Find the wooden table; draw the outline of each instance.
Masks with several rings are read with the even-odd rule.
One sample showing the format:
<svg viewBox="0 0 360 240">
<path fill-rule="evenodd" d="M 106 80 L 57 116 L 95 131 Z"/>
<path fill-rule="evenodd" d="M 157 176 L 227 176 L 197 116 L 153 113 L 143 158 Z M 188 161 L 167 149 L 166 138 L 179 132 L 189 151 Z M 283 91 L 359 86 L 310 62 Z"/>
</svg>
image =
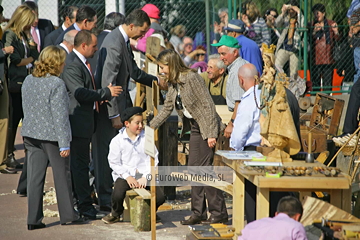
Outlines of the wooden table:
<svg viewBox="0 0 360 240">
<path fill-rule="evenodd" d="M 224 157 L 221 158 L 223 162 L 234 170 L 233 197 L 233 227 L 235 227 L 235 235 L 240 233 L 240 232 L 244 227 L 244 217 L 245 213 L 244 209 L 245 195 L 245 178 L 251 182 L 257 187 L 256 208 L 256 218 L 260 219 L 265 217 L 269 217 L 269 195 L 270 191 L 279 191 L 300 192 L 304 195 L 309 195 L 313 192 L 318 191 L 327 192 L 330 194 L 331 204 L 348 212 L 351 212 L 351 198 L 350 179 L 348 175 L 344 174 L 340 174 L 336 177 L 306 176 L 285 176 L 278 178 L 268 178 L 264 176 L 256 175 L 246 175 L 241 173 L 240 168 L 243 164 L 244 160 L 230 160 Z M 292 162 L 282 164 L 285 166 L 306 166 L 304 167 L 324 165 L 318 163 L 306 163 L 303 161 L 294 161 Z"/>
</svg>

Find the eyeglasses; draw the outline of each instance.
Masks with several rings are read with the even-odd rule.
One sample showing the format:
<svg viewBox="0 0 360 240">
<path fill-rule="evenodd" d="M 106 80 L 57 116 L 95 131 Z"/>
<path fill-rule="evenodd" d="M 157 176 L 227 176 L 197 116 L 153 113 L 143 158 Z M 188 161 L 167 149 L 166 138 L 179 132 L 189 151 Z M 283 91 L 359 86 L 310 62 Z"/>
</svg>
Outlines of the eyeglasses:
<svg viewBox="0 0 360 240">
<path fill-rule="evenodd" d="M 200 54 L 196 54 L 196 56 L 205 56 L 205 54 L 201 53 Z"/>
<path fill-rule="evenodd" d="M 275 18 L 277 18 L 277 15 L 275 15 L 269 14 Z"/>
</svg>

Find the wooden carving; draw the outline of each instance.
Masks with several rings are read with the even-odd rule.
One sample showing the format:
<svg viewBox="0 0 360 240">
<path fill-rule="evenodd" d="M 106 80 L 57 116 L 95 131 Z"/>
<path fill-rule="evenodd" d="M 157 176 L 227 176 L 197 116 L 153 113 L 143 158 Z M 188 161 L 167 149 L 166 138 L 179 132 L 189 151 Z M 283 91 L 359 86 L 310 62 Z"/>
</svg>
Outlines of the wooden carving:
<svg viewBox="0 0 360 240">
<path fill-rule="evenodd" d="M 300 148 L 300 143 L 287 100 L 285 87 L 288 79 L 286 76 L 282 75 L 276 77 L 276 72 L 274 62 L 274 54 L 275 46 L 271 44 L 270 48 L 265 44 L 263 44 L 263 55 L 264 67 L 262 76 L 260 77 L 261 97 L 260 101 L 261 105 L 260 107 L 261 111 L 260 122 L 261 129 L 260 133 L 263 138 L 263 145 L 274 147 L 275 149 L 267 155 L 267 161 L 278 162 L 288 162 L 293 160 L 289 156 L 299 152 Z"/>
</svg>

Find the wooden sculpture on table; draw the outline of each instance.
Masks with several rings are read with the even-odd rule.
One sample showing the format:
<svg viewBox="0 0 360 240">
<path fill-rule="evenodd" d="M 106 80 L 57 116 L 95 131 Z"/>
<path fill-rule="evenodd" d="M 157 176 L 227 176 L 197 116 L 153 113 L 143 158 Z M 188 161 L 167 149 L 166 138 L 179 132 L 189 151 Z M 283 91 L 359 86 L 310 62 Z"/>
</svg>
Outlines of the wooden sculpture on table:
<svg viewBox="0 0 360 240">
<path fill-rule="evenodd" d="M 285 86 L 288 84 L 288 79 L 285 74 L 279 74 L 277 77 L 274 62 L 274 57 L 275 45 L 267 46 L 267 44 L 262 44 L 263 51 L 262 55 L 264 63 L 263 75 L 260 78 L 259 88 L 261 88 L 261 96 L 259 109 L 261 109 L 260 122 L 261 131 L 260 132 L 263 138 L 262 145 L 273 147 L 276 148 L 267 155 L 267 161 L 278 162 L 287 162 L 292 161 L 289 155 L 294 155 L 298 153 L 300 149 L 300 143 L 290 109 L 287 99 Z"/>
</svg>

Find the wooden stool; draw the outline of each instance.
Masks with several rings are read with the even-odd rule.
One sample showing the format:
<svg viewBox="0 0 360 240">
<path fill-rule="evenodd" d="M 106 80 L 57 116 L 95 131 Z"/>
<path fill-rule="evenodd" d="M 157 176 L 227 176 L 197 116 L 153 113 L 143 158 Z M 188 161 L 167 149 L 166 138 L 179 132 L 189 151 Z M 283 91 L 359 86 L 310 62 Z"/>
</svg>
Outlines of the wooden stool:
<svg viewBox="0 0 360 240">
<path fill-rule="evenodd" d="M 126 192 L 126 197 L 124 203 L 123 222 L 130 222 L 134 227 L 134 231 L 150 231 L 151 227 L 150 214 L 151 214 L 150 207 L 150 202 L 151 196 L 150 192 L 145 189 L 134 189 Z"/>
</svg>

